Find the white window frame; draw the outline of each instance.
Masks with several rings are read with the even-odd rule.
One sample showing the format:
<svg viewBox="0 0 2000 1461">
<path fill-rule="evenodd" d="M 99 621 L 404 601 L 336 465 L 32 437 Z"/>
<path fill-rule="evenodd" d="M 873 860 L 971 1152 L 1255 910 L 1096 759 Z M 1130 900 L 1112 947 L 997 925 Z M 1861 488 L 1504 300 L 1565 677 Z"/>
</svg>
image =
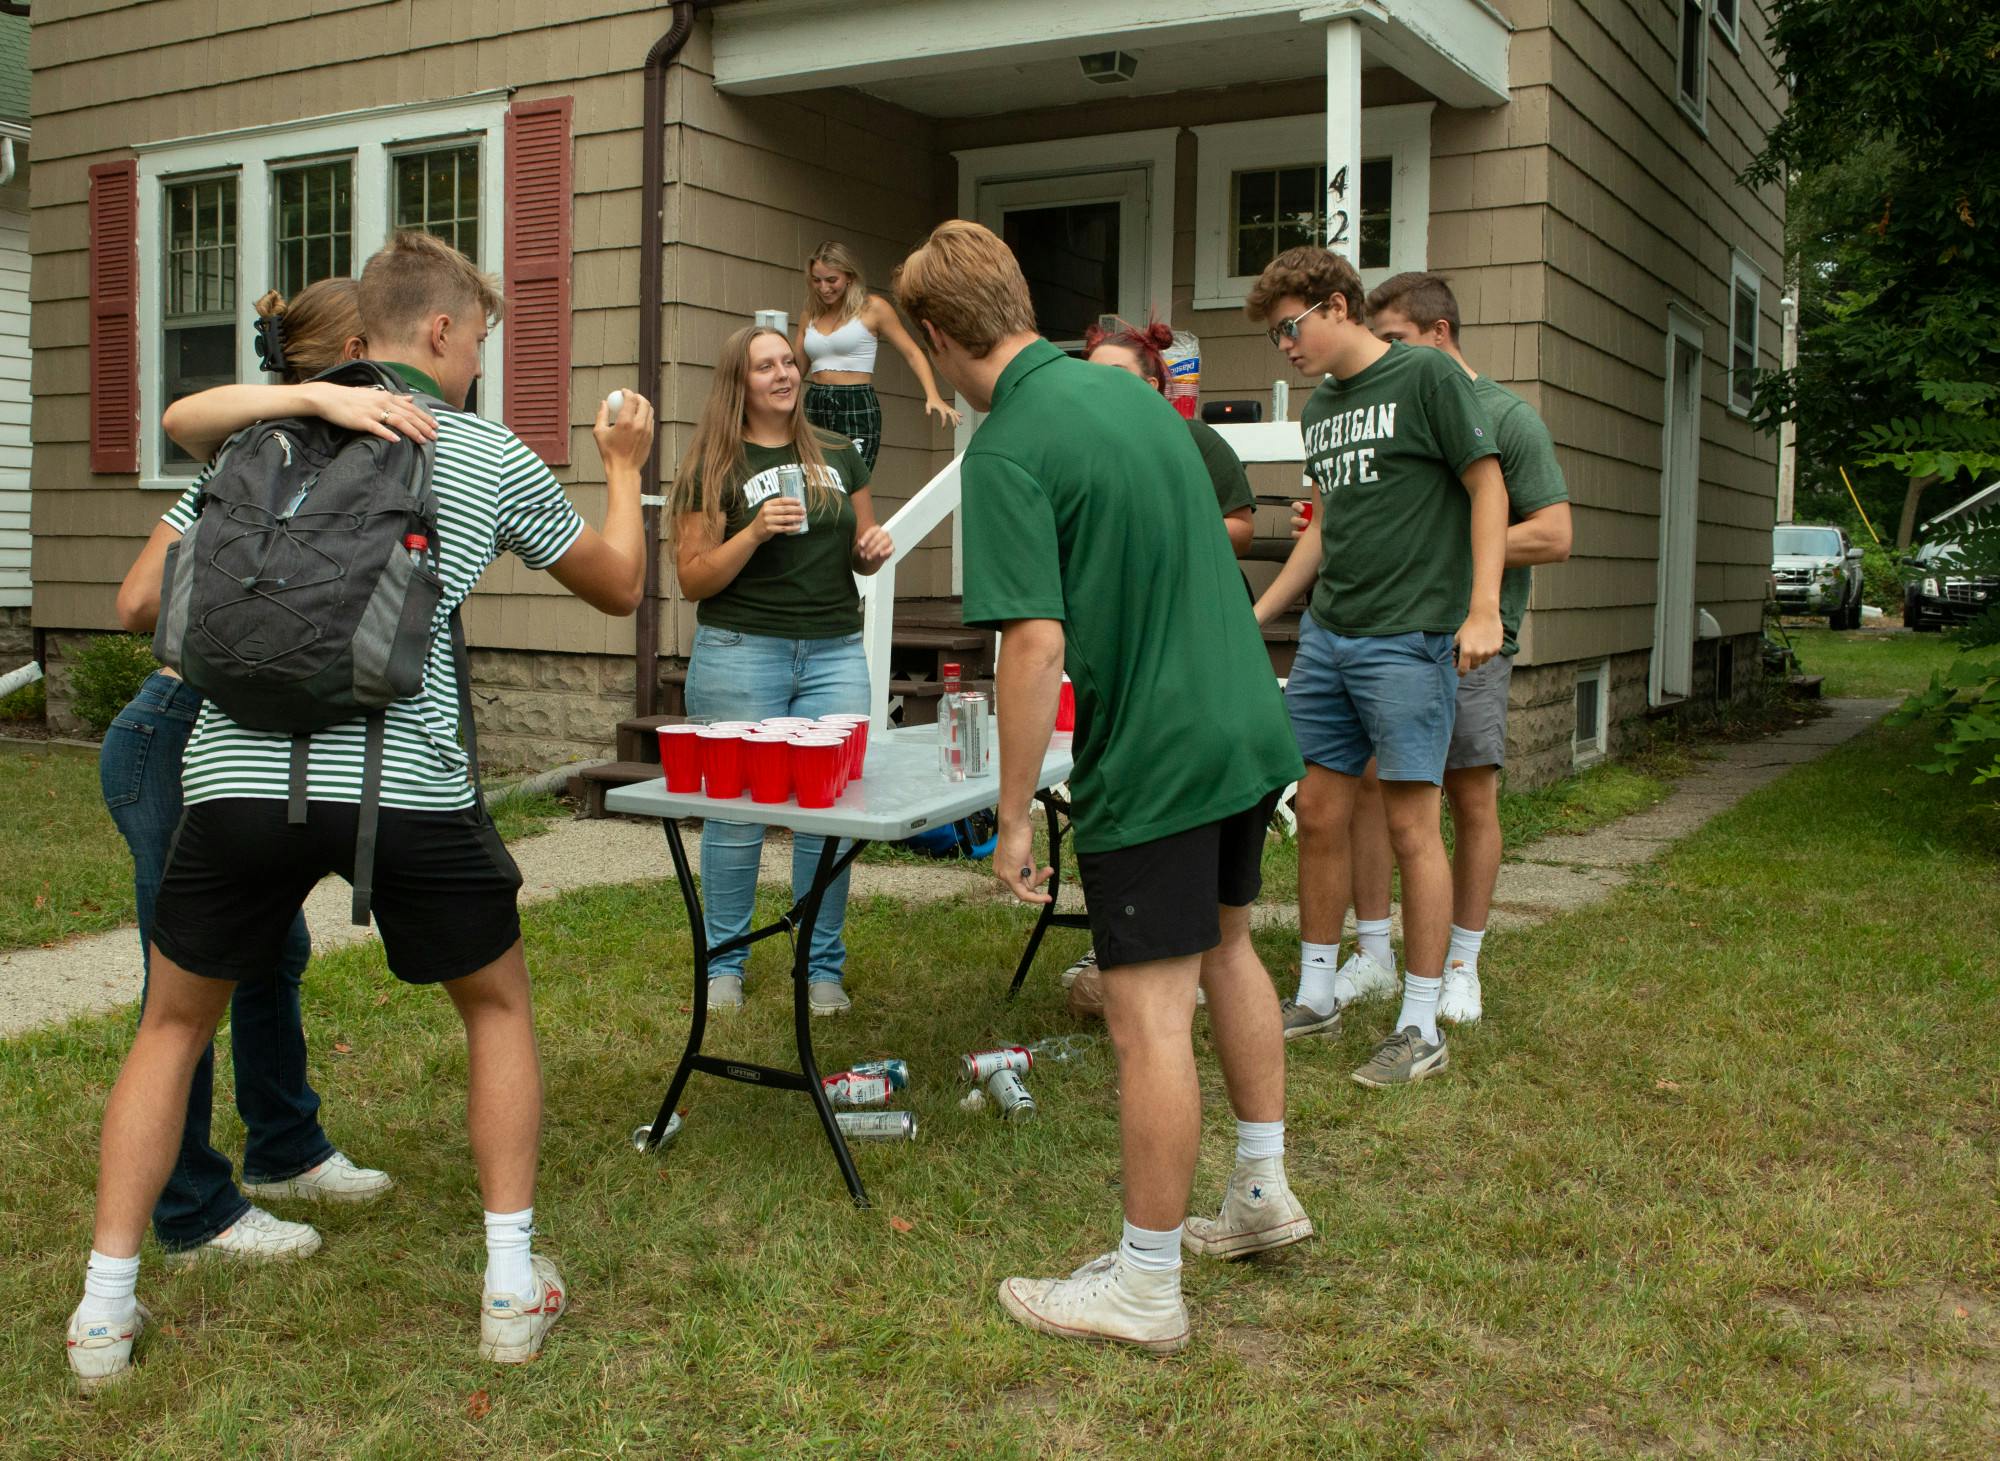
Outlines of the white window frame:
<svg viewBox="0 0 2000 1461">
<path fill-rule="evenodd" d="M 1740 55 L 1741 51 L 1740 31 L 1742 10 L 1745 0 L 1730 0 L 1731 8 L 1729 20 L 1725 23 L 1720 11 L 1720 0 L 1708 0 L 1710 18 L 1716 30 L 1724 39 L 1732 51 Z"/>
<path fill-rule="evenodd" d="M 264 379 L 256 356 L 250 306 L 274 281 L 272 171 L 290 163 L 346 156 L 354 159 L 353 262 L 357 270 L 388 235 L 393 219 L 388 156 L 417 144 L 479 138 L 481 145 L 481 268 L 504 278 L 505 120 L 508 92 L 497 89 L 450 101 L 403 104 L 138 146 L 140 487 L 180 492 L 191 477 L 164 473 L 158 422 L 163 410 L 163 208 L 166 185 L 184 176 L 233 172 L 237 179 L 237 378 L 248 383 Z M 483 348 L 479 414 L 498 421 L 504 394 L 504 323 L 493 328 Z"/>
<path fill-rule="evenodd" d="M 1236 171 L 1326 164 L 1326 120 L 1323 112 L 1293 116 L 1195 127 L 1197 156 L 1194 309 L 1239 309 L 1256 278 L 1230 274 L 1231 178 Z M 1431 115 L 1435 104 L 1426 102 L 1363 109 L 1362 114 L 1362 159 L 1390 158 L 1394 177 L 1390 266 L 1360 271 L 1364 289 L 1372 289 L 1393 274 L 1427 268 Z"/>
<path fill-rule="evenodd" d="M 1583 767 L 1602 760 L 1608 753 L 1609 707 L 1611 688 L 1610 662 L 1608 657 L 1594 665 L 1578 669 L 1573 686 L 1578 687 L 1586 683 L 1596 683 L 1597 725 L 1595 735 L 1587 739 L 1578 738 L 1574 731 L 1574 687 L 1572 709 L 1572 767 Z"/>
<path fill-rule="evenodd" d="M 1708 88 L 1708 70 L 1707 40 L 1712 14 L 1712 7 L 1708 0 L 1674 0 L 1672 19 L 1674 30 L 1674 72 L 1671 89 L 1676 104 L 1702 134 L 1706 136 L 1706 99 Z M 1696 95 L 1691 99 L 1681 91 L 1680 80 L 1685 61 L 1683 48 L 1687 35 L 1684 19 L 1685 7 L 1692 3 L 1702 12 L 1701 21 L 1694 29 L 1695 42 L 1699 51 L 1696 61 Z"/>
<path fill-rule="evenodd" d="M 1752 409 L 1749 403 L 1739 404 L 1736 393 L 1737 375 L 1735 356 L 1739 337 L 1738 286 L 1748 284 L 1754 296 L 1749 319 L 1749 342 L 1753 376 L 1761 353 L 1761 294 L 1763 273 L 1756 263 L 1739 249 L 1732 249 L 1729 279 L 1729 358 L 1725 395 L 1727 409 L 1736 416 L 1747 417 Z"/>
</svg>

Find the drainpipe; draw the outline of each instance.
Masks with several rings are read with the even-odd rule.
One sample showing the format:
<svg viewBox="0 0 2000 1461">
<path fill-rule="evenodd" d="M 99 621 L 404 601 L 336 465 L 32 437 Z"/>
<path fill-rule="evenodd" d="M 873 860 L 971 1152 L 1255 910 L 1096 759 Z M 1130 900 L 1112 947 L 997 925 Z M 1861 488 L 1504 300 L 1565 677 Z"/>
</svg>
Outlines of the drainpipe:
<svg viewBox="0 0 2000 1461">
<path fill-rule="evenodd" d="M 664 242 L 664 119 L 668 69 L 691 35 L 700 0 L 675 0 L 671 28 L 649 49 L 644 66 L 640 285 L 639 290 L 639 378 L 643 389 L 658 407 L 664 365 L 661 320 L 663 301 L 662 257 Z M 643 540 L 646 553 L 643 598 L 636 626 L 636 677 L 635 716 L 656 714 L 660 624 L 660 585 L 659 554 L 661 498 L 660 438 L 657 434 L 652 455 L 642 476 Z"/>
</svg>

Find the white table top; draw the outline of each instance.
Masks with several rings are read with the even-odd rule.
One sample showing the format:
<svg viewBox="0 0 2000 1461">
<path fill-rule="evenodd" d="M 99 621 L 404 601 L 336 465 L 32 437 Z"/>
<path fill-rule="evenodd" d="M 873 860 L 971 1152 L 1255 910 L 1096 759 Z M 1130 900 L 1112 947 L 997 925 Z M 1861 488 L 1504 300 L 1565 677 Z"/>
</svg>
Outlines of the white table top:
<svg viewBox="0 0 2000 1461">
<path fill-rule="evenodd" d="M 933 727 L 892 729 L 886 736 L 872 731 L 863 779 L 852 782 L 830 808 L 808 809 L 794 802 L 756 803 L 747 796 L 720 800 L 701 793 L 668 792 L 661 778 L 608 791 L 605 806 L 613 813 L 656 818 L 699 817 L 766 824 L 813 834 L 871 841 L 899 840 L 925 828 L 949 823 L 996 803 L 999 787 L 997 769 L 985 777 L 956 782 L 945 781 L 938 770 L 936 733 Z M 1036 788 L 1040 790 L 1067 779 L 1072 769 L 1070 734 L 1053 735 Z"/>
</svg>

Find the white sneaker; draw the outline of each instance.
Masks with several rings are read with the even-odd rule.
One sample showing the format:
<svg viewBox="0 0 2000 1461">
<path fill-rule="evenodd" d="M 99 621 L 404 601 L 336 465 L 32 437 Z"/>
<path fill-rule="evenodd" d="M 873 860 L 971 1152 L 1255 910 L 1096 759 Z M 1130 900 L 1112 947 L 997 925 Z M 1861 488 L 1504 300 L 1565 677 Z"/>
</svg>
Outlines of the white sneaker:
<svg viewBox="0 0 2000 1461">
<path fill-rule="evenodd" d="M 1351 987 L 1356 991 L 1351 999 L 1358 1000 L 1401 992 L 1401 982 L 1393 968 L 1386 968 L 1369 955 L 1357 949 L 1336 973 L 1336 987 Z"/>
<path fill-rule="evenodd" d="M 533 1358 L 540 1350 L 548 1332 L 566 1309 L 567 1291 L 551 1260 L 536 1254 L 530 1259 L 534 1285 L 528 1294 L 485 1293 L 482 1298 L 479 1358 L 498 1363 L 521 1363 Z"/>
<path fill-rule="evenodd" d="M 1313 1226 L 1289 1187 L 1281 1158 L 1264 1158 L 1238 1163 L 1230 1178 L 1218 1217 L 1189 1216 L 1184 1225 L 1182 1243 L 1187 1251 L 1202 1256 L 1236 1259 L 1299 1242 L 1313 1236 Z"/>
<path fill-rule="evenodd" d="M 167 1254 L 164 1261 L 171 1266 L 186 1266 L 211 1253 L 219 1253 L 239 1260 L 256 1262 L 309 1257 L 322 1247 L 321 1235 L 309 1224 L 284 1221 L 253 1205 L 233 1225 L 197 1247 Z"/>
<path fill-rule="evenodd" d="M 812 1017 L 826 1017 L 839 1015 L 852 1010 L 852 1001 L 840 983 L 831 981 L 813 981 L 808 986 L 808 1007 Z"/>
<path fill-rule="evenodd" d="M 151 1316 L 144 1306 L 135 1301 L 132 1315 L 123 1322 L 96 1320 L 86 1322 L 81 1319 L 81 1306 L 72 1314 L 65 1337 L 68 1361 L 83 1390 L 91 1391 L 121 1379 L 130 1371 L 133 1348 L 136 1340 Z"/>
<path fill-rule="evenodd" d="M 273 1199 L 296 1198 L 336 1202 L 366 1202 L 381 1196 L 393 1188 L 393 1181 L 385 1172 L 359 1167 L 341 1152 L 337 1151 L 318 1166 L 291 1178 L 274 1182 L 243 1182 L 243 1191 L 250 1196 Z"/>
<path fill-rule="evenodd" d="M 1085 952 L 1082 956 L 1062 971 L 1060 978 L 1061 986 L 1065 990 L 1069 989 L 1083 971 L 1097 967 L 1097 957 L 1094 947 Z"/>
<path fill-rule="evenodd" d="M 711 1009 L 736 1009 L 744 1006 L 744 981 L 740 975 L 712 976 L 709 986 L 708 1002 Z"/>
<path fill-rule="evenodd" d="M 1481 1019 L 1483 1011 L 1480 982 L 1476 967 L 1470 967 L 1460 962 L 1452 962 L 1444 973 L 1437 1018 L 1441 1022 L 1459 1024 L 1475 1023 Z"/>
<path fill-rule="evenodd" d="M 1189 1332 L 1187 1314 L 1180 1295 L 1178 1271 L 1168 1274 L 1144 1273 L 1125 1265 L 1116 1250 L 1082 1266 L 1066 1279 L 1009 1278 L 998 1287 L 999 1301 L 1011 1316 L 1029 1328 L 1057 1337 L 1112 1340 L 1163 1353 L 1179 1351 L 1187 1345 Z"/>
</svg>

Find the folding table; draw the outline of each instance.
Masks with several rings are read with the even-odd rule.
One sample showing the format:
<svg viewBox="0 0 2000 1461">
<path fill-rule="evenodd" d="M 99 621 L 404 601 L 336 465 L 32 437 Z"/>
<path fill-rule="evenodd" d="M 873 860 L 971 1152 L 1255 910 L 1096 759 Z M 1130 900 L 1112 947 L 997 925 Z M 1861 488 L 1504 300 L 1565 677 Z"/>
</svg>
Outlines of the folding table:
<svg viewBox="0 0 2000 1461">
<path fill-rule="evenodd" d="M 755 803 L 747 796 L 719 800 L 698 792 L 669 792 L 661 779 L 609 791 L 605 805 L 612 813 L 659 818 L 689 918 L 695 992 L 688 1041 L 646 1141 L 647 1151 L 658 1147 L 690 1075 L 695 1071 L 746 1083 L 805 1093 L 812 1103 L 855 1204 L 867 1207 L 867 1196 L 825 1092 L 813 1052 L 807 985 L 811 937 L 825 891 L 870 840 L 901 839 L 925 828 L 955 821 L 998 800 L 998 773 L 951 783 L 939 773 L 935 729 L 924 727 L 871 733 L 865 771 L 829 808 L 808 809 L 794 803 Z M 686 816 L 759 823 L 826 838 L 808 893 L 775 921 L 711 949 L 707 944 L 701 900 L 676 820 Z M 702 1053 L 709 1008 L 710 958 L 788 931 L 793 935 L 794 1028 L 799 1070 L 784 1070 Z M 1048 789 L 1066 779 L 1071 769 L 1070 736 L 1054 736 L 1036 785 L 1046 804 Z M 1045 907 L 1030 946 L 1030 956 L 1052 917 L 1054 902 Z M 1060 850 L 1054 810 L 1050 811 L 1051 839 Z"/>
</svg>

